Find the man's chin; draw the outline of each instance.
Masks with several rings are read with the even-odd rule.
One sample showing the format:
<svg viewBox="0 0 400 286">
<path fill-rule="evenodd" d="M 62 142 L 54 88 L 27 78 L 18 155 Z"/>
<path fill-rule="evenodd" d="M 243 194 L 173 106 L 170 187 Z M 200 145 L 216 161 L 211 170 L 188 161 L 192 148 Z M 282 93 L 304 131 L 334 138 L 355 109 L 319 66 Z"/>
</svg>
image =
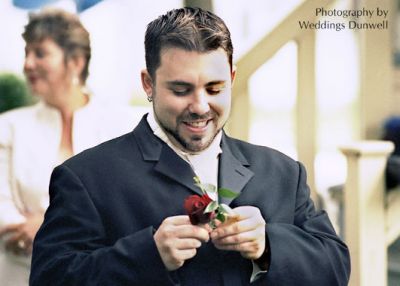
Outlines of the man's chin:
<svg viewBox="0 0 400 286">
<path fill-rule="evenodd" d="M 195 145 L 197 146 L 190 145 L 192 146 L 187 146 L 185 147 L 186 151 L 186 152 L 191 153 L 198 153 L 204 150 L 205 148 L 206 150 L 206 147 L 202 145 L 200 146 Z"/>
<path fill-rule="evenodd" d="M 186 143 L 183 147 L 190 153 L 198 153 L 206 149 L 211 145 L 212 141 L 211 139 L 205 140 L 206 139 L 197 140 L 193 140 L 193 139 L 189 141 L 191 142 L 184 142 Z"/>
<path fill-rule="evenodd" d="M 206 149 L 210 146 L 214 139 L 216 135 L 215 133 L 215 135 L 209 130 L 204 134 L 196 134 L 184 132 L 181 130 L 175 133 L 169 132 L 170 135 L 173 135 L 174 143 L 178 143 L 178 146 L 184 151 L 190 153 L 198 153 Z"/>
</svg>

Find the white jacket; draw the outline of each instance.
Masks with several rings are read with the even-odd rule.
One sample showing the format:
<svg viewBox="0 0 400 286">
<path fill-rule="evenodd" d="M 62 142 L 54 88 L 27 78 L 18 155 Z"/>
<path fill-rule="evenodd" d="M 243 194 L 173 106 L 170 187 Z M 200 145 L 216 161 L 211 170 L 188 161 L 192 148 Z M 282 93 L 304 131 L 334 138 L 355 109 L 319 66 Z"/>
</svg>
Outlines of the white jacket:
<svg viewBox="0 0 400 286">
<path fill-rule="evenodd" d="M 48 205 L 48 187 L 51 173 L 54 167 L 59 164 L 58 154 L 61 138 L 61 116 L 58 110 L 41 102 L 33 106 L 16 109 L 0 115 L 0 228 L 11 223 L 18 223 L 24 221 L 23 212 L 28 212 L 44 211 Z M 133 108 L 112 107 L 101 105 L 92 98 L 88 104 L 74 113 L 72 134 L 73 146 L 73 153 L 76 154 L 88 148 L 132 130 L 140 120 L 139 115 L 134 115 Z"/>
</svg>

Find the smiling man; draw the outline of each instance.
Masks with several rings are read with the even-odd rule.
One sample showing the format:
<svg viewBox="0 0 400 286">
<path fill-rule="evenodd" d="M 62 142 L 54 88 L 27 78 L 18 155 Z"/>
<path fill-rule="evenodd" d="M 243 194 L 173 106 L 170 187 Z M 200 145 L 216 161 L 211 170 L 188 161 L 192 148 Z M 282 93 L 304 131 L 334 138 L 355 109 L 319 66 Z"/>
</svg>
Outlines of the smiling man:
<svg viewBox="0 0 400 286">
<path fill-rule="evenodd" d="M 207 148 L 213 141 L 216 135 L 221 131 L 229 116 L 231 101 L 231 88 L 235 73 L 231 70 L 226 52 L 222 49 L 203 53 L 195 51 L 187 51 L 181 48 L 167 48 L 161 51 L 160 64 L 153 77 L 157 80 L 155 82 L 147 71 L 142 71 L 142 82 L 149 99 L 154 101 L 153 106 L 155 116 L 158 123 L 166 133 L 169 138 L 179 149 L 193 153 L 199 152 Z"/>
<path fill-rule="evenodd" d="M 295 285 L 299 286 L 326 285 L 347 285 L 350 269 L 348 249 L 335 233 L 325 212 L 316 212 L 309 196 L 305 170 L 301 164 L 270 148 L 253 145 L 227 136 L 223 130 L 231 109 L 232 87 L 236 71 L 232 64 L 233 50 L 229 31 L 222 20 L 212 13 L 196 8 L 184 8 L 171 11 L 148 24 L 145 38 L 146 68 L 141 74 L 143 87 L 154 108 L 132 132 L 79 154 L 54 170 L 50 186 L 50 204 L 43 224 L 35 240 L 32 264 L 31 285 L 227 285 Z M 207 194 L 214 200 L 230 206 L 233 218 L 223 223 L 217 222 L 212 229 L 209 225 L 192 225 L 184 209 L 185 200 L 194 194 L 202 194 L 193 179 L 196 175 L 203 182 L 232 190 L 239 195 L 233 200 L 211 193 Z"/>
</svg>

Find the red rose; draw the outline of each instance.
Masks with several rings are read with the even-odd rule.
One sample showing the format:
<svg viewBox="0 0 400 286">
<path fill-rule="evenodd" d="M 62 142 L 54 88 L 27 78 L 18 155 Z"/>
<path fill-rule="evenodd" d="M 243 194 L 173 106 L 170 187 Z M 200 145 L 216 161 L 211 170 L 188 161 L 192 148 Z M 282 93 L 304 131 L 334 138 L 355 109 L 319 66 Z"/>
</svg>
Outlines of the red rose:
<svg viewBox="0 0 400 286">
<path fill-rule="evenodd" d="M 212 200 L 206 193 L 202 196 L 194 195 L 190 196 L 186 199 L 184 203 L 184 207 L 189 217 L 192 224 L 195 225 L 202 223 L 207 223 L 211 220 L 213 212 L 209 213 L 204 213 L 204 211 L 209 203 L 213 201 Z"/>
</svg>

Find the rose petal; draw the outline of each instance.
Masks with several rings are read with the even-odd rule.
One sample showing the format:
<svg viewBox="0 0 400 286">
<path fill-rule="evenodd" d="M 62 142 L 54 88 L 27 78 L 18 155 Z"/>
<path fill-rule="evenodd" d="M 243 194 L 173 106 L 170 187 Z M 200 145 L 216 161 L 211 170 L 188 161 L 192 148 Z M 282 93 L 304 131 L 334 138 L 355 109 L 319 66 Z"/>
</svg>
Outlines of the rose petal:
<svg viewBox="0 0 400 286">
<path fill-rule="evenodd" d="M 209 203 L 213 201 L 207 194 L 206 194 L 202 196 L 194 195 L 190 196 L 186 199 L 184 203 L 184 207 L 186 211 L 189 216 L 191 223 L 195 225 L 201 223 L 206 223 L 210 222 L 212 213 L 209 213 L 205 214 L 204 211 Z"/>
</svg>

